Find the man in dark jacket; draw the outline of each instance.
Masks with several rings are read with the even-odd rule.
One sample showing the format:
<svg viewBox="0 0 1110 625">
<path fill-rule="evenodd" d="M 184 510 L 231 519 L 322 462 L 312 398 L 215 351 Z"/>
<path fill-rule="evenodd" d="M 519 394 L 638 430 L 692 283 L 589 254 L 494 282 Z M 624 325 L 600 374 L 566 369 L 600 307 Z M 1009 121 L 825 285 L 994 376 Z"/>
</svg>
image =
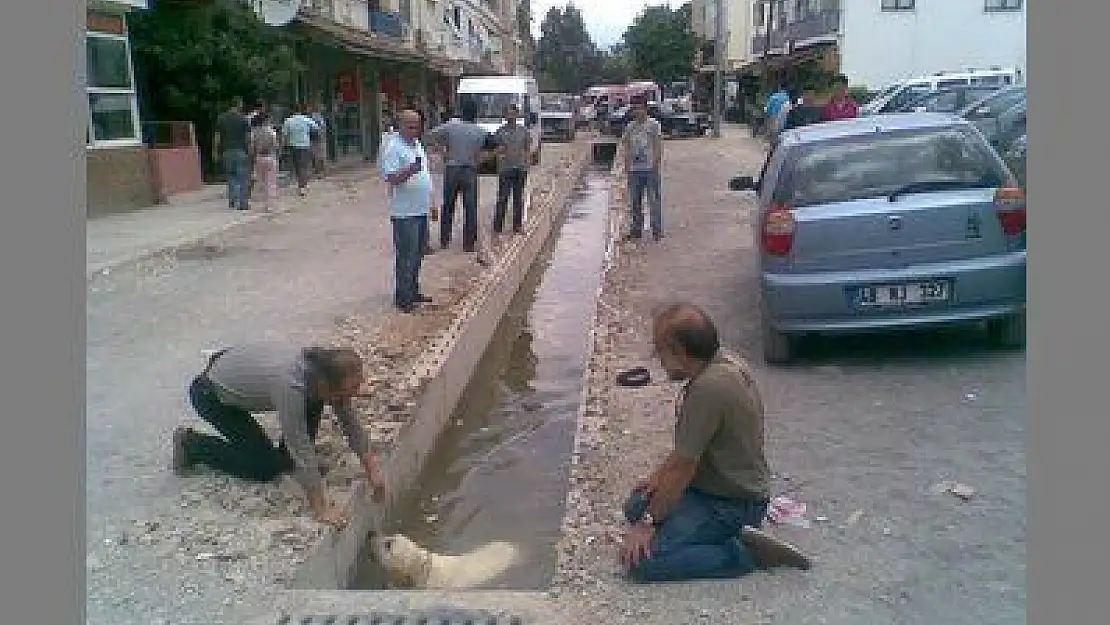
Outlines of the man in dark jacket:
<svg viewBox="0 0 1110 625">
<path fill-rule="evenodd" d="M 813 95 L 809 92 L 804 92 L 795 105 L 789 110 L 782 130 L 784 131 L 816 123 L 823 122 L 823 108 L 816 105 L 813 101 Z"/>
</svg>

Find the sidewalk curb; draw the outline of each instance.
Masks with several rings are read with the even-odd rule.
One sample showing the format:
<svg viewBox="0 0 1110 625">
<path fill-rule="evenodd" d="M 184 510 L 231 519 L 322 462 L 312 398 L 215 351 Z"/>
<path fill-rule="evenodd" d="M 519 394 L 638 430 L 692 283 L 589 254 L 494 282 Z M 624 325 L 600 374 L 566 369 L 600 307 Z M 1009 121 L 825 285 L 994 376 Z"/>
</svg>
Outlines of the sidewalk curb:
<svg viewBox="0 0 1110 625">
<path fill-rule="evenodd" d="M 268 216 L 281 215 L 288 211 L 278 211 L 273 213 L 250 213 L 241 216 L 227 223 L 205 229 L 143 249 L 126 257 L 99 262 L 86 267 L 86 281 L 113 269 L 147 260 L 157 255 L 197 244 L 209 238 L 256 222 Z M 204 202 L 214 201 L 223 197 L 223 185 L 214 184 L 197 191 L 199 201 Z M 343 174 L 362 169 L 372 168 L 374 163 L 362 161 L 353 162 L 333 167 L 329 171 L 329 177 L 335 174 Z M 172 197 L 168 204 L 173 204 Z"/>
<path fill-rule="evenodd" d="M 86 267 L 86 281 L 90 281 L 95 277 L 120 267 L 137 263 L 161 254 L 199 243 L 210 237 L 253 223 L 265 217 L 282 213 L 255 213 L 240 217 L 230 222 L 189 234 L 139 251 L 126 257 L 100 262 Z"/>
</svg>

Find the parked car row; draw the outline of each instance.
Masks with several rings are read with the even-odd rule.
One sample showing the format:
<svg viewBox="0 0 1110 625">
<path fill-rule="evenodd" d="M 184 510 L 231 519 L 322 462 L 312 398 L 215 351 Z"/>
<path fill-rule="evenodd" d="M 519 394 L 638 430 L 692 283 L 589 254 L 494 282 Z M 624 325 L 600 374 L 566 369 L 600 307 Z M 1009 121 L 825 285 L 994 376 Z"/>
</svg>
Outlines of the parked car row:
<svg viewBox="0 0 1110 625">
<path fill-rule="evenodd" d="M 810 334 L 839 334 L 897 330 L 967 322 L 984 322 L 991 337 L 1002 346 L 1024 346 L 1026 317 L 1026 199 L 1018 177 L 993 143 L 1017 126 L 1000 99 L 1015 97 L 1008 90 L 975 103 L 960 114 L 928 112 L 882 114 L 805 126 L 783 132 L 773 145 L 758 176 L 739 176 L 729 181 L 731 190 L 753 192 L 757 196 L 758 218 L 752 221 L 758 243 L 763 350 L 767 362 L 784 363 L 794 358 L 799 339 Z"/>
</svg>

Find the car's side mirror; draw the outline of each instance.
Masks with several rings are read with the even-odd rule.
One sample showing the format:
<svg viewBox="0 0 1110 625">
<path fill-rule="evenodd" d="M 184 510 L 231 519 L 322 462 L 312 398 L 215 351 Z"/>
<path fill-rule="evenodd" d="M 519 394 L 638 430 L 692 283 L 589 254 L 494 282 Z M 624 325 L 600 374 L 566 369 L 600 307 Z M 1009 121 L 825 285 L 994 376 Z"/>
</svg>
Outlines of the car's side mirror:
<svg viewBox="0 0 1110 625">
<path fill-rule="evenodd" d="M 729 188 L 733 191 L 743 191 L 756 190 L 757 184 L 752 176 L 736 176 L 729 181 Z"/>
</svg>

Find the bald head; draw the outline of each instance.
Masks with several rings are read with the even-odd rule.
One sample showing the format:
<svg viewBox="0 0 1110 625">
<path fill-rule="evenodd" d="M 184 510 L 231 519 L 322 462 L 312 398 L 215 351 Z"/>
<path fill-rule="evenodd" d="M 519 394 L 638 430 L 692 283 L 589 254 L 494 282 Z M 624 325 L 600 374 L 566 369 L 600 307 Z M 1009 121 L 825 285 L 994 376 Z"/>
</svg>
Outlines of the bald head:
<svg viewBox="0 0 1110 625">
<path fill-rule="evenodd" d="M 655 311 L 654 328 L 654 337 L 657 349 L 661 351 L 666 348 L 677 351 L 683 356 L 701 362 L 710 362 L 716 355 L 720 346 L 717 328 L 708 314 L 700 307 L 690 303 L 682 302 L 662 306 Z"/>
<path fill-rule="evenodd" d="M 398 122 L 400 133 L 405 139 L 413 139 L 419 137 L 421 133 L 422 119 L 419 113 L 411 109 L 404 109 L 398 115 Z"/>
</svg>

